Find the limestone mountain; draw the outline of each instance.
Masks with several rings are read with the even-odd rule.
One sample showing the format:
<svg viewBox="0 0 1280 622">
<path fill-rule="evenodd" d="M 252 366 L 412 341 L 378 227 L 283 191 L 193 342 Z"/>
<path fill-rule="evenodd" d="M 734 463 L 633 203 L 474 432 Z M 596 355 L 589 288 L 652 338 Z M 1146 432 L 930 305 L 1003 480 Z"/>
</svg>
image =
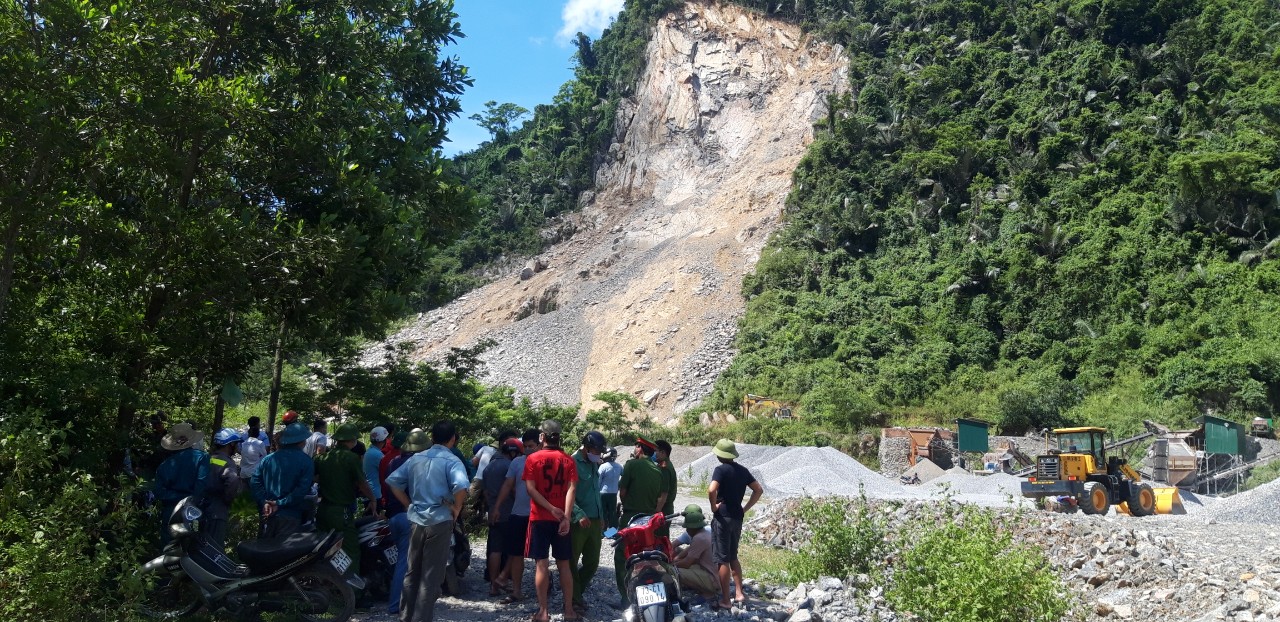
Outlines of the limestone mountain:
<svg viewBox="0 0 1280 622">
<path fill-rule="evenodd" d="M 799 27 L 730 5 L 692 3 L 659 19 L 646 48 L 645 67 L 637 87 L 619 106 L 613 141 L 595 175 L 595 187 L 580 198 L 580 209 L 555 226 L 572 234 L 519 268 L 439 309 L 426 314 L 389 338 L 388 344 L 410 343 L 415 360 L 437 360 L 454 347 L 466 347 L 486 338 L 497 343 L 484 354 L 486 382 L 511 385 L 521 394 L 562 404 L 587 403 L 597 391 L 625 391 L 643 399 L 659 421 L 688 409 L 709 393 L 717 375 L 729 364 L 738 321 L 744 310 L 740 281 L 753 268 L 768 237 L 777 227 L 796 166 L 813 138 L 813 123 L 827 114 L 829 97 L 846 89 L 847 60 L 841 48 L 804 35 Z M 366 361 L 376 360 L 380 346 L 366 352 Z"/>
</svg>

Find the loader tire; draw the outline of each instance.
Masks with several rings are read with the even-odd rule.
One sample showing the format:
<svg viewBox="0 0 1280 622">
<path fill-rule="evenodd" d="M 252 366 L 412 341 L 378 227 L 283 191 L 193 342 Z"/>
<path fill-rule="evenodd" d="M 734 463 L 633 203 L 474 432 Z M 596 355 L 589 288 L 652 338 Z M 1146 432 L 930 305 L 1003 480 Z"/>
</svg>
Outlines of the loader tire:
<svg viewBox="0 0 1280 622">
<path fill-rule="evenodd" d="M 1133 485 L 1131 498 L 1127 504 L 1131 514 L 1134 516 L 1149 516 L 1155 514 L 1156 510 L 1156 496 L 1150 483 L 1144 481 Z"/>
<path fill-rule="evenodd" d="M 1083 513 L 1090 515 L 1105 515 L 1110 508 L 1111 501 L 1109 492 L 1105 486 L 1098 482 L 1091 481 L 1085 483 L 1083 487 L 1083 491 L 1078 499 L 1078 504 Z"/>
</svg>

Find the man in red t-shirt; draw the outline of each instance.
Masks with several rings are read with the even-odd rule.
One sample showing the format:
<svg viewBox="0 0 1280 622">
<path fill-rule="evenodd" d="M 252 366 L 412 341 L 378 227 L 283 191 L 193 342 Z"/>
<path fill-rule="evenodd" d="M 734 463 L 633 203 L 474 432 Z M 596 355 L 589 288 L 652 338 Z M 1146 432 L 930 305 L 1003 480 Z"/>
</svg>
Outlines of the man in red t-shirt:
<svg viewBox="0 0 1280 622">
<path fill-rule="evenodd" d="M 543 449 L 531 454 L 526 460 L 522 476 L 531 500 L 531 508 L 526 546 L 526 556 L 535 560 L 535 579 L 539 608 L 532 622 L 549 622 L 548 595 L 550 584 L 548 548 L 556 560 L 562 594 L 573 595 L 573 575 L 570 565 L 572 546 L 570 535 L 570 513 L 574 503 L 577 481 L 577 471 L 575 461 L 561 449 L 561 426 L 557 421 L 543 421 L 541 438 Z M 565 597 L 564 618 L 567 622 L 581 620 L 572 607 L 572 598 Z"/>
</svg>

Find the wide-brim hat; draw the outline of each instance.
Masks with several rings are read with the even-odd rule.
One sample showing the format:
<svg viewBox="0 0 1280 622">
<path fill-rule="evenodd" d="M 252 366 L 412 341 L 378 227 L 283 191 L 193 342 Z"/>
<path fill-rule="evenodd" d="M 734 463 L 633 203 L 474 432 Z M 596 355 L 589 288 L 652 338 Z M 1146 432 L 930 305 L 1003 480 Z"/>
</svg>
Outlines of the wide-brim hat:
<svg viewBox="0 0 1280 622">
<path fill-rule="evenodd" d="M 197 431 L 188 423 L 183 423 L 175 424 L 161 440 L 161 445 L 163 449 L 174 451 L 182 450 L 193 447 L 203 441 L 203 434 Z"/>
<path fill-rule="evenodd" d="M 705 528 L 707 524 L 703 513 L 699 505 L 691 504 L 684 509 L 684 528 L 691 530 L 697 530 Z"/>
<path fill-rule="evenodd" d="M 289 445 L 305 441 L 312 434 L 304 424 L 296 423 L 289 423 L 281 433 L 279 441 L 281 445 Z"/>
<path fill-rule="evenodd" d="M 415 428 L 409 434 L 401 449 L 406 452 L 419 452 L 427 449 L 432 445 L 431 440 L 427 432 L 420 428 Z"/>
<path fill-rule="evenodd" d="M 731 460 L 736 459 L 739 455 L 734 442 L 728 439 L 722 439 L 717 441 L 713 449 L 713 453 L 718 457 Z"/>
</svg>

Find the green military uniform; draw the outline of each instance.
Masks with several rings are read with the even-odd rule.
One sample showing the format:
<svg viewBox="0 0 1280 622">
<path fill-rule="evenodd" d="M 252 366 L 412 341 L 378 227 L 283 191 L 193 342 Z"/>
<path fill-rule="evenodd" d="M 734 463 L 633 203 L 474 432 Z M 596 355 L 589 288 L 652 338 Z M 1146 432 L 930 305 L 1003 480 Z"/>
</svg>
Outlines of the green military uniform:
<svg viewBox="0 0 1280 622">
<path fill-rule="evenodd" d="M 659 466 L 647 458 L 632 458 L 625 463 L 619 483 L 619 491 L 626 491 L 621 503 L 623 508 L 620 528 L 624 528 L 629 521 L 637 514 L 651 514 L 661 510 L 658 506 L 659 497 L 665 492 L 670 496 L 674 495 L 674 491 L 667 488 L 667 480 Z M 625 547 L 620 544 L 615 550 L 615 573 L 622 604 L 629 604 L 629 596 L 626 592 L 625 581 Z"/>
<path fill-rule="evenodd" d="M 664 486 L 667 491 L 667 498 L 661 510 L 669 522 L 672 516 L 675 512 L 674 508 L 677 486 L 677 474 L 675 468 L 668 457 L 668 460 L 662 463 L 659 467 L 662 473 L 664 481 Z M 670 527 L 669 523 L 656 532 L 661 536 L 666 537 L 670 537 Z"/>
<path fill-rule="evenodd" d="M 358 570 L 360 561 L 360 547 L 355 525 L 355 503 L 360 483 L 366 480 L 360 456 L 339 444 L 315 459 L 315 469 L 321 500 L 317 511 L 316 524 L 318 531 L 337 530 L 343 534 L 343 548 L 352 560 L 352 567 Z"/>
<path fill-rule="evenodd" d="M 584 603 L 584 591 L 598 570 L 599 564 L 603 526 L 603 509 L 601 501 L 599 477 L 596 463 L 591 462 L 586 451 L 580 449 L 573 454 L 576 467 L 578 479 L 574 503 L 571 516 L 571 553 L 570 566 L 574 575 L 574 586 L 573 603 Z M 588 527 L 582 527 L 579 521 L 585 517 L 589 522 Z M 579 568 L 579 558 L 582 564 Z"/>
</svg>

